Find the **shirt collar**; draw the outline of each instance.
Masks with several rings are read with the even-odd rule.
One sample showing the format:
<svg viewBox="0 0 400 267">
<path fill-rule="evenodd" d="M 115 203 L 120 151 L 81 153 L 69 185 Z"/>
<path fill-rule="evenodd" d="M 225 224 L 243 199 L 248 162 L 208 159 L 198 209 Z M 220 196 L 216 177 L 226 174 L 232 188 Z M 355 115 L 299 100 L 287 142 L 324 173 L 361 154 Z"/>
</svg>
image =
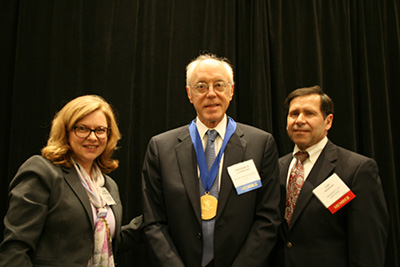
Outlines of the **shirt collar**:
<svg viewBox="0 0 400 267">
<path fill-rule="evenodd" d="M 209 129 L 215 129 L 218 133 L 219 135 L 222 139 L 223 140 L 225 135 L 227 124 L 227 115 L 225 114 L 223 118 L 215 128 L 209 128 L 201 122 L 199 118 L 197 116 L 196 119 L 196 125 L 201 139 L 203 139 L 205 134 L 206 134 Z"/>
<path fill-rule="evenodd" d="M 328 141 L 328 139 L 326 135 L 323 139 L 314 145 L 306 149 L 306 150 L 309 154 L 309 158 L 306 160 L 310 160 L 310 162 L 314 164 L 318 158 L 320 154 L 324 148 Z M 294 156 L 300 150 L 296 144 L 292 155 Z"/>
</svg>

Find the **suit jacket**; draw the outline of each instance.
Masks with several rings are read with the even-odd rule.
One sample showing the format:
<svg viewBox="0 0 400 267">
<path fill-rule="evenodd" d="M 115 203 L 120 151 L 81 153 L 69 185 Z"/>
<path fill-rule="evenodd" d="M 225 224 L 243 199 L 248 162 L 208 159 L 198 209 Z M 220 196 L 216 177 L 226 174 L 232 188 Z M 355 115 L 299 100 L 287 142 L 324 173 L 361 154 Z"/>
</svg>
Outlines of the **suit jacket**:
<svg viewBox="0 0 400 267">
<path fill-rule="evenodd" d="M 283 220 L 280 230 L 280 238 L 277 243 L 274 266 L 298 267 L 311 266 L 335 267 L 342 266 L 365 266 L 378 267 L 384 265 L 384 259 L 388 228 L 388 214 L 379 176 L 377 164 L 374 160 L 334 145 L 329 140 L 304 183 L 298 198 L 291 222 L 290 227 Z M 339 176 L 356 196 L 353 200 L 332 215 L 311 191 L 334 173 Z M 281 213 L 283 218 L 286 200 L 286 184 L 289 166 L 292 159 L 292 153 L 279 159 L 280 168 L 281 200 Z"/>
<path fill-rule="evenodd" d="M 4 219 L 5 228 L 3 241 L 0 246 L 0 266 L 87 266 L 94 244 L 94 224 L 91 206 L 86 192 L 74 168 L 67 168 L 54 165 L 48 160 L 41 156 L 32 156 L 19 169 L 16 175 L 10 184 L 9 203 L 9 209 Z M 113 242 L 113 248 L 115 252 L 121 240 L 125 240 L 126 244 L 138 240 L 138 233 L 135 229 L 135 223 L 131 223 L 125 233 L 121 235 L 122 206 L 120 200 L 117 184 L 109 177 L 105 175 L 105 186 L 117 204 L 111 206 L 116 220 L 115 238 Z"/>
<path fill-rule="evenodd" d="M 253 127 L 237 123 L 237 129 L 228 142 L 224 155 L 223 165 L 214 234 L 214 266 L 264 266 L 276 241 L 277 235 L 277 229 L 280 222 L 279 213 L 279 192 L 277 151 L 275 142 L 272 135 Z M 184 126 L 167 132 L 154 137 L 150 140 L 144 162 L 142 174 L 144 222 L 144 231 L 147 241 L 151 257 L 155 266 L 200 266 L 202 254 L 202 224 L 200 202 L 198 170 L 195 152 L 190 136 L 188 126 Z M 262 188 L 238 195 L 228 174 L 227 167 L 252 158 L 262 179 Z"/>
</svg>

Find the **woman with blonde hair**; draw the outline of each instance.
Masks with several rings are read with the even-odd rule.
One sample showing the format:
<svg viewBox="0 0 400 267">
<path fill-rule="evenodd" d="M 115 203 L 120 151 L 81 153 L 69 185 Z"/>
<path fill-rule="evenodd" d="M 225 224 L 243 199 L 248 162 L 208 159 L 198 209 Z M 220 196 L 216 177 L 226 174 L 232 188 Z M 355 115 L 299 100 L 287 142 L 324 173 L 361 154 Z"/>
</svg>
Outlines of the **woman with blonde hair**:
<svg viewBox="0 0 400 267">
<path fill-rule="evenodd" d="M 141 216 L 133 219 L 129 225 L 121 227 L 122 209 L 117 184 L 107 174 L 118 168 L 118 161 L 112 157 L 121 136 L 112 107 L 102 97 L 95 95 L 86 95 L 74 99 L 65 105 L 55 116 L 47 144 L 42 150 L 42 155 L 32 156 L 21 166 L 10 184 L 9 208 L 4 220 L 4 239 L 0 246 L 0 266 L 114 266 L 114 255 L 119 246 L 129 247 L 140 242 L 139 233 L 141 222 Z"/>
</svg>

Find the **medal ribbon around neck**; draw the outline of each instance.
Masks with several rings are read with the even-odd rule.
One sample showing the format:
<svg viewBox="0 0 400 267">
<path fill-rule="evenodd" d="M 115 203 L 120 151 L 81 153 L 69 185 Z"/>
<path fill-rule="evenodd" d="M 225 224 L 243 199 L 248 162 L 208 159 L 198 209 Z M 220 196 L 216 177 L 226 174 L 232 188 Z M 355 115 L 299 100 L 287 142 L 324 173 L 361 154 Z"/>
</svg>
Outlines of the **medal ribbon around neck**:
<svg viewBox="0 0 400 267">
<path fill-rule="evenodd" d="M 231 137 L 236 129 L 236 124 L 234 120 L 228 116 L 228 124 L 222 145 L 221 149 L 216 157 L 212 167 L 208 171 L 204 150 L 201 139 L 196 126 L 195 120 L 192 121 L 189 126 L 190 135 L 193 143 L 196 154 L 201 177 L 206 194 L 209 192 L 215 180 L 219 167 L 220 162 L 225 149 L 228 142 Z"/>
</svg>

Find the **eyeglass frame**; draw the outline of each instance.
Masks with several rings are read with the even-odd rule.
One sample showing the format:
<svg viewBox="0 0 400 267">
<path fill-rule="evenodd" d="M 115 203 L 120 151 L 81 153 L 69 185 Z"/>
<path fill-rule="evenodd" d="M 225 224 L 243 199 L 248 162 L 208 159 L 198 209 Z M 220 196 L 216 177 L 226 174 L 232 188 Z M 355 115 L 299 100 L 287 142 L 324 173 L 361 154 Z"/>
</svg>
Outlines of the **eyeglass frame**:
<svg viewBox="0 0 400 267">
<path fill-rule="evenodd" d="M 193 88 L 196 93 L 200 94 L 204 94 L 208 92 L 211 85 L 213 88 L 216 92 L 222 92 L 226 91 L 226 89 L 232 84 L 229 82 L 227 83 L 223 81 L 218 81 L 214 83 L 210 85 L 211 84 L 209 84 L 205 82 L 199 82 L 193 85 L 189 84 L 191 88 Z M 204 84 L 206 87 L 204 92 L 198 91 L 199 90 L 195 87 L 199 85 L 200 84 Z M 222 83 L 223 85 L 223 90 L 218 90 L 214 85 L 219 83 Z"/>
<path fill-rule="evenodd" d="M 110 127 L 108 127 L 100 126 L 94 129 L 92 129 L 84 125 L 80 125 L 78 126 L 74 126 L 73 129 L 75 135 L 79 138 L 84 139 L 88 138 L 91 134 L 93 131 L 95 135 L 99 140 L 102 140 L 108 138 L 111 132 L 111 131 Z M 79 136 L 76 131 L 80 127 L 84 127 L 90 131 L 86 137 Z M 106 130 L 106 136 L 104 137 L 99 137 L 96 132 L 96 130 L 100 130 L 98 129 L 105 130 Z"/>
</svg>

